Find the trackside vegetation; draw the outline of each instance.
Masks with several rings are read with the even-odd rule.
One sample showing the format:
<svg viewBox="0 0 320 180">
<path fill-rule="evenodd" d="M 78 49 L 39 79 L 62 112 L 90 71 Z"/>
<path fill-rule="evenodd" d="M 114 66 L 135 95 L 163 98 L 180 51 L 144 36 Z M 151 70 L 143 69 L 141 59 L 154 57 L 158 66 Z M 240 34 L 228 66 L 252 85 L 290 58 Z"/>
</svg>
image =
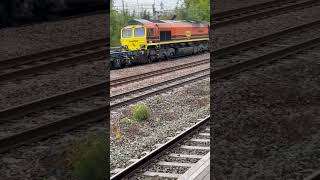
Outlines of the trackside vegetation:
<svg viewBox="0 0 320 180">
<path fill-rule="evenodd" d="M 151 110 L 148 105 L 141 103 L 139 103 L 131 107 L 132 119 L 133 119 L 137 121 L 141 121 L 149 119 L 149 118 L 151 115 Z"/>
<path fill-rule="evenodd" d="M 106 178 L 109 171 L 108 155 L 109 153 L 109 145 L 106 134 L 101 135 L 97 135 L 91 136 L 74 144 L 71 155 L 72 163 L 73 165 L 72 178 L 78 180 L 102 180 Z"/>
<path fill-rule="evenodd" d="M 171 19 L 175 15 L 177 20 L 184 20 L 199 21 L 203 21 L 210 22 L 210 0 L 182 0 L 182 3 L 175 7 L 175 9 L 171 11 L 167 11 L 160 16 L 160 20 L 167 20 Z M 135 11 L 121 10 L 115 8 L 113 0 L 112 0 L 110 8 L 110 42 L 112 47 L 120 46 L 120 35 L 121 29 L 127 25 L 129 21 L 136 18 L 150 20 L 152 17 L 152 12 L 142 9 L 139 14 Z"/>
</svg>

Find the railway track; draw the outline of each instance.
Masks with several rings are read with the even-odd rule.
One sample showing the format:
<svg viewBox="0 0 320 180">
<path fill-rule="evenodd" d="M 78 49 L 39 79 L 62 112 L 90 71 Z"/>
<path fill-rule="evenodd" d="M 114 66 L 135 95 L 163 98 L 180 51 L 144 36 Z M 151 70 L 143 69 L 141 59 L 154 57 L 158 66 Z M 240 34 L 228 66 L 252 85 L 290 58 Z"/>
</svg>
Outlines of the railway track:
<svg viewBox="0 0 320 180">
<path fill-rule="evenodd" d="M 304 179 L 305 180 L 316 180 L 320 179 L 320 170 L 316 171 L 312 174 Z"/>
<path fill-rule="evenodd" d="M 196 164 L 199 160 L 204 158 L 208 158 L 210 151 L 210 126 L 209 128 L 210 117 L 206 117 L 191 127 L 174 137 L 170 138 L 170 140 L 143 157 L 124 169 L 118 170 L 116 171 L 121 171 L 110 178 L 113 180 L 124 179 L 139 179 L 148 177 L 177 178 L 182 178 L 183 174 L 188 172 L 189 169 Z"/>
<path fill-rule="evenodd" d="M 268 17 L 286 13 L 297 10 L 319 5 L 320 3 L 318 0 L 291 0 L 279 1 L 276 0 L 268 2 L 259 4 L 246 7 L 213 14 L 213 24 L 212 24 L 215 29 L 227 26 L 228 25 L 234 24 L 255 19 L 266 18 Z"/>
<path fill-rule="evenodd" d="M 104 60 L 108 55 L 108 39 L 106 38 L 90 41 L 83 43 L 61 48 L 51 50 L 39 53 L 23 56 L 11 59 L 4 60 L 0 61 L 0 81 L 5 81 L 15 79 L 23 78 L 27 75 L 38 73 L 50 70 L 55 68 L 73 65 L 86 62 L 93 61 Z"/>
<path fill-rule="evenodd" d="M 119 86 L 135 81 L 143 80 L 144 79 L 153 77 L 168 73 L 180 70 L 194 67 L 206 64 L 209 64 L 210 60 L 211 59 L 205 59 L 197 61 L 196 61 L 179 65 L 157 70 L 144 73 L 136 75 L 126 77 L 122 78 L 115 79 L 110 81 L 110 84 L 111 88 Z"/>
<path fill-rule="evenodd" d="M 112 103 L 111 107 L 105 104 L 105 96 L 106 82 L 101 83 L 94 86 L 89 87 L 85 90 L 78 90 L 73 92 L 69 92 L 33 103 L 26 104 L 18 107 L 8 109 L 1 112 L 1 123 L 11 124 L 14 119 L 18 125 L 21 117 L 28 117 L 21 119 L 32 121 L 37 120 L 38 124 L 25 132 L 26 127 L 19 128 L 24 131 L 17 133 L 13 133 L 6 137 L 1 137 L 0 142 L 0 152 L 5 152 L 13 148 L 23 144 L 28 144 L 37 140 L 57 134 L 64 131 L 70 130 L 82 125 L 92 122 L 103 121 L 106 117 L 106 109 L 114 108 L 135 102 L 150 96 L 166 91 L 175 87 L 180 87 L 185 84 L 201 79 L 209 77 L 209 69 L 205 69 L 200 72 L 192 74 L 188 77 L 180 77 L 180 79 L 159 83 L 155 85 L 116 95 L 111 98 Z M 307 42 L 301 43 L 270 53 L 265 54 L 258 57 L 220 68 L 212 71 L 212 80 L 223 78 L 259 65 L 270 62 L 289 55 L 318 45 L 319 43 L 319 38 L 315 38 Z M 247 49 L 249 45 L 253 46 L 265 42 L 267 38 L 273 35 L 268 35 L 263 37 L 256 39 L 217 50 L 213 53 L 217 56 L 222 56 L 228 54 L 226 49 L 230 49 L 235 51 L 229 51 L 229 54 L 236 51 Z M 46 119 L 49 113 L 43 113 L 41 117 L 41 111 L 47 108 L 55 115 L 49 116 L 54 118 L 47 122 L 39 126 L 40 119 Z M 70 112 L 65 113 L 67 105 L 71 108 Z M 293 31 L 289 29 L 278 33 L 290 32 Z M 134 95 L 132 98 L 128 96 Z M 61 112 L 60 116 L 57 112 Z M 303 26 L 308 28 L 308 25 Z"/>
<path fill-rule="evenodd" d="M 294 46 L 304 41 L 315 37 L 319 37 L 320 29 L 320 20 L 316 21 L 295 27 L 276 33 L 264 36 L 264 37 L 253 40 L 249 40 L 248 43 L 252 45 L 248 46 L 242 43 L 238 46 L 240 50 L 231 54 L 228 54 L 228 50 L 218 51 L 218 53 L 213 52 L 214 61 L 212 61 L 212 69 L 218 69 L 222 67 L 225 67 L 230 65 L 247 61 L 249 59 L 253 59 L 262 56 L 271 52 L 276 52 L 281 50 L 287 47 Z M 257 44 L 254 44 L 256 40 Z"/>
</svg>

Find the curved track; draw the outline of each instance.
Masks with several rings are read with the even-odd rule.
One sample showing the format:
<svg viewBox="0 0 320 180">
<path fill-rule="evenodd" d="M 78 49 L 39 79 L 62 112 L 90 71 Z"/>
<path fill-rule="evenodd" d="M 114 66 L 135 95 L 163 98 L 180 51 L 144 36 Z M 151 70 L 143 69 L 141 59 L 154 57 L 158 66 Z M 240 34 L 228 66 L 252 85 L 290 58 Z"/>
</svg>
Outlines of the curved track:
<svg viewBox="0 0 320 180">
<path fill-rule="evenodd" d="M 129 176 L 137 175 L 141 178 L 146 177 L 155 177 L 174 178 L 178 178 L 182 176 L 189 168 L 201 159 L 205 155 L 210 152 L 210 129 L 209 127 L 210 117 L 205 117 L 207 118 L 201 120 L 193 126 L 187 129 L 183 132 L 176 136 L 172 138 L 167 142 L 132 164 L 126 168 L 122 170 L 111 178 L 111 180 L 129 179 L 136 179 Z M 154 169 L 160 169 L 153 166 L 160 166 L 164 166 L 166 172 L 171 171 L 177 167 L 184 167 L 179 174 L 175 173 L 166 173 L 153 170 Z M 179 154 L 173 153 L 171 152 L 179 152 Z M 188 150 L 192 150 L 191 154 Z M 179 162 L 182 160 L 184 162 Z"/>
<path fill-rule="evenodd" d="M 320 170 L 316 171 L 311 175 L 304 179 L 305 180 L 319 180 L 320 178 Z"/>
</svg>

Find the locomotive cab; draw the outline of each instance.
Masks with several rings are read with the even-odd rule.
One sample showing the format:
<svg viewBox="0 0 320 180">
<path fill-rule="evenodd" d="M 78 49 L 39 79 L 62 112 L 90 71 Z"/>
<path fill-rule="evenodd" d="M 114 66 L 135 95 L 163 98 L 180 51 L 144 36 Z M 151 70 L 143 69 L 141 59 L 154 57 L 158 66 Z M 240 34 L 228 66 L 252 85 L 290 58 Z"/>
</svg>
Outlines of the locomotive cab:
<svg viewBox="0 0 320 180">
<path fill-rule="evenodd" d="M 146 49 L 147 47 L 147 46 L 146 27 L 139 25 L 131 25 L 124 27 L 121 31 L 121 42 L 122 48 L 129 51 L 142 50 Z"/>
</svg>

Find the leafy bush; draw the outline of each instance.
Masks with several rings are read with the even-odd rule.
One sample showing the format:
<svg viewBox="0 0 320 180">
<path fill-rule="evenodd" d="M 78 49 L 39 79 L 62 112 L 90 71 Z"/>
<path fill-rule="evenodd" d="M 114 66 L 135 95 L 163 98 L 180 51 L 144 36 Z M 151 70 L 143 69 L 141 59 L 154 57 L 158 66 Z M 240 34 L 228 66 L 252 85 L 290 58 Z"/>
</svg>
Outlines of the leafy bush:
<svg viewBox="0 0 320 180">
<path fill-rule="evenodd" d="M 141 103 L 134 105 L 131 110 L 132 114 L 132 118 L 135 120 L 140 121 L 146 120 L 150 117 L 151 113 L 151 112 L 150 108 L 146 105 L 142 103 Z"/>
<path fill-rule="evenodd" d="M 73 175 L 74 179 L 81 180 L 89 180 L 87 179 L 96 180 L 101 180 L 105 179 L 109 170 L 109 163 L 107 162 L 108 152 L 107 138 L 104 136 L 93 136 L 86 139 L 85 142 L 82 142 L 76 145 L 74 150 L 73 157 Z"/>
</svg>

